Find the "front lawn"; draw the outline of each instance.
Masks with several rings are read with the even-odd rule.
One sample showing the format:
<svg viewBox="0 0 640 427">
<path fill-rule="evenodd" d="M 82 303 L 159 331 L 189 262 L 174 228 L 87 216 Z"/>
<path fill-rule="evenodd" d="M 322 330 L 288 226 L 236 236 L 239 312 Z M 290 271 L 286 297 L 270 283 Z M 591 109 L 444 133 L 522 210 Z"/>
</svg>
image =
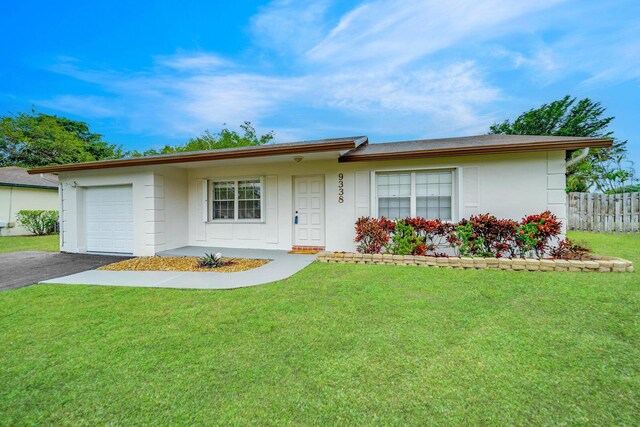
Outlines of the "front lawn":
<svg viewBox="0 0 640 427">
<path fill-rule="evenodd" d="M 60 235 L 49 235 L 47 236 L 12 236 L 0 237 L 0 253 L 24 251 L 44 251 L 55 252 L 59 251 L 59 243 Z"/>
<path fill-rule="evenodd" d="M 532 425 L 547 424 L 638 425 L 640 421 L 640 283 L 637 273 L 610 274 L 443 270 L 426 268 L 316 263 L 289 279 L 274 284 L 230 291 L 192 291 L 85 286 L 41 285 L 0 293 L 0 424 L 130 425 L 134 424 L 189 425 L 214 424 L 435 424 Z M 627 257 L 640 266 L 640 235 L 593 235 L 582 233 L 577 240 L 587 240 L 605 254 Z"/>
</svg>

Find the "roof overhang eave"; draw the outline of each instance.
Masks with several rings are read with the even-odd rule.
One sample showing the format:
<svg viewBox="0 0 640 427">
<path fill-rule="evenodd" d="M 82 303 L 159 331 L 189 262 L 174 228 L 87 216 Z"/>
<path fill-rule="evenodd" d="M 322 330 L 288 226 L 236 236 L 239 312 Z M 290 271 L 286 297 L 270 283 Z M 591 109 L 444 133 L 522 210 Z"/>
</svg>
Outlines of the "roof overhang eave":
<svg viewBox="0 0 640 427">
<path fill-rule="evenodd" d="M 44 186 L 27 184 L 9 183 L 0 182 L 0 187 L 4 187 L 25 188 L 38 189 L 49 190 L 58 190 L 58 186 Z"/>
<path fill-rule="evenodd" d="M 333 151 L 340 152 L 349 151 L 367 143 L 367 138 L 363 137 L 348 141 L 339 141 L 314 144 L 291 146 L 284 145 L 280 147 L 276 144 L 269 146 L 262 146 L 258 149 L 247 149 L 243 150 L 198 152 L 163 156 L 122 159 L 79 163 L 58 165 L 34 168 L 27 170 L 29 174 L 51 173 L 128 167 L 183 163 L 217 160 L 222 160 L 248 158 L 256 158 L 283 155 L 292 155 Z"/>
<path fill-rule="evenodd" d="M 384 160 L 394 160 L 443 157 L 476 155 L 497 154 L 504 154 L 528 152 L 553 151 L 558 150 L 574 150 L 587 147 L 594 148 L 599 148 L 610 147 L 612 144 L 612 140 L 607 138 L 597 139 L 592 138 L 588 140 L 563 141 L 562 143 L 553 143 L 545 142 L 530 144 L 514 145 L 510 144 L 504 145 L 496 145 L 484 147 L 469 147 L 423 150 L 406 151 L 379 153 L 363 154 L 359 154 L 357 150 L 353 150 L 339 158 L 339 163 Z"/>
</svg>

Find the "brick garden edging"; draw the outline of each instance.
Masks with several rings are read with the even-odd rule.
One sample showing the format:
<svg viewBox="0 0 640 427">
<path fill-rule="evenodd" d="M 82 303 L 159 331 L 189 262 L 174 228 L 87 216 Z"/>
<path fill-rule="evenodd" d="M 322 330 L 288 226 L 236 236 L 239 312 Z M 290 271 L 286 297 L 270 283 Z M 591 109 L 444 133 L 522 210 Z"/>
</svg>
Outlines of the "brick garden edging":
<svg viewBox="0 0 640 427">
<path fill-rule="evenodd" d="M 634 272 L 632 261 L 610 257 L 585 261 L 553 259 L 527 259 L 452 257 L 440 257 L 382 254 L 368 254 L 341 252 L 318 252 L 317 257 L 318 262 L 333 263 L 344 263 L 390 265 L 437 267 L 455 269 L 484 269 L 521 271 L 594 272 Z"/>
</svg>

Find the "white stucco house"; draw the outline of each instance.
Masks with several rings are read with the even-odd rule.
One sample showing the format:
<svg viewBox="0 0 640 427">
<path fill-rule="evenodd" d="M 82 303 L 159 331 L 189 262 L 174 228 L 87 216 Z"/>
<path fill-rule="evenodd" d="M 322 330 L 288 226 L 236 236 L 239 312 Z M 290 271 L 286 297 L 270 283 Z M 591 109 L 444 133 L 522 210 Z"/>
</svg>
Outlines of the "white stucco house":
<svg viewBox="0 0 640 427">
<path fill-rule="evenodd" d="M 32 234 L 29 230 L 16 221 L 16 214 L 22 210 L 58 210 L 59 205 L 58 188 L 58 177 L 51 174 L 42 174 L 32 175 L 28 174 L 27 169 L 15 166 L 0 167 L 0 236 L 15 236 Z"/>
<path fill-rule="evenodd" d="M 456 221 L 474 214 L 489 212 L 499 217 L 519 219 L 526 215 L 550 210 L 562 220 L 566 219 L 565 173 L 567 152 L 586 148 L 611 146 L 611 140 L 603 138 L 484 135 L 468 137 L 369 144 L 367 137 L 341 138 L 73 164 L 32 169 L 30 174 L 57 173 L 61 184 L 61 250 L 67 252 L 131 253 L 135 255 L 153 255 L 160 251 L 185 246 L 204 246 L 290 250 L 295 247 L 323 248 L 334 251 L 354 249 L 354 222 L 361 216 L 385 216 L 390 218 L 416 216 Z"/>
</svg>

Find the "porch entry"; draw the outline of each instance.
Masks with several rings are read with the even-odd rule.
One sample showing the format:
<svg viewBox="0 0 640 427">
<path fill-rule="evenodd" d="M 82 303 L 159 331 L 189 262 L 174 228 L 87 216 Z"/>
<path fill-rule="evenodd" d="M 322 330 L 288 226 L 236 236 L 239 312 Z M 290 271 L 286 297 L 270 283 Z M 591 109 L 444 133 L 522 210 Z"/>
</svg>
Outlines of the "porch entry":
<svg viewBox="0 0 640 427">
<path fill-rule="evenodd" d="M 294 226 L 293 246 L 298 247 L 325 247 L 325 241 L 324 182 L 324 176 L 320 175 L 314 176 L 300 176 L 294 177 Z"/>
</svg>

